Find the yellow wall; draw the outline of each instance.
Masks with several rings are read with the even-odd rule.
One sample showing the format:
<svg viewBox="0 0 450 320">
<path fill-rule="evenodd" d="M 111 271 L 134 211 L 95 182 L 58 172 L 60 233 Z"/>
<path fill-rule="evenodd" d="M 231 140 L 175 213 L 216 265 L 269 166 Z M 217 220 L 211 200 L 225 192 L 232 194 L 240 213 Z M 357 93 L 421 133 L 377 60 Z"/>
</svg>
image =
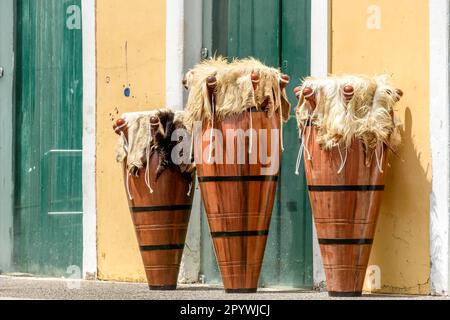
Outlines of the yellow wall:
<svg viewBox="0 0 450 320">
<path fill-rule="evenodd" d="M 115 114 L 115 107 L 121 113 L 133 111 L 147 110 L 164 106 L 165 98 L 165 1 L 131 0 L 97 0 L 97 164 L 97 218 L 98 272 L 99 278 L 105 280 L 144 281 L 145 276 L 129 212 L 122 178 L 120 165 L 115 162 L 115 146 L 117 139 L 113 132 L 109 113 Z M 131 97 L 125 98 L 124 87 L 129 85 L 131 89 Z"/>
<path fill-rule="evenodd" d="M 430 264 L 429 249 L 429 196 L 431 189 L 431 157 L 429 143 L 429 51 L 428 0 L 332 0 L 332 73 L 391 73 L 396 85 L 406 93 L 398 108 L 398 113 L 404 122 L 405 130 L 403 136 L 405 142 L 400 154 L 404 162 L 394 156 L 390 156 L 390 166 L 386 190 L 381 211 L 370 264 L 378 265 L 381 269 L 382 292 L 389 292 L 415 294 L 426 294 L 430 292 L 429 279 Z M 378 5 L 381 9 L 381 30 L 371 30 L 367 29 L 367 10 L 370 5 Z"/>
</svg>

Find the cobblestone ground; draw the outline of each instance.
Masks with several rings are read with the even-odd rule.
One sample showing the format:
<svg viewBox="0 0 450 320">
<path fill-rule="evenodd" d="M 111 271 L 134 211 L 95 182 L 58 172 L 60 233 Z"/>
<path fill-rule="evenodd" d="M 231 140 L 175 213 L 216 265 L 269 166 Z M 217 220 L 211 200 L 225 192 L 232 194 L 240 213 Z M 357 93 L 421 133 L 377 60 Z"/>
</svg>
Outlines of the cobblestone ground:
<svg viewBox="0 0 450 320">
<path fill-rule="evenodd" d="M 202 285 L 180 285 L 177 291 L 168 292 L 154 291 L 149 291 L 148 286 L 143 284 L 93 281 L 73 281 L 61 279 L 44 279 L 24 277 L 18 277 L 0 276 L 0 300 L 23 299 L 29 300 L 33 299 L 66 300 L 160 300 L 325 300 L 330 299 L 326 292 L 318 292 L 310 291 L 262 289 L 256 294 L 240 295 L 225 294 L 222 288 Z M 418 296 L 364 295 L 361 299 L 377 300 L 384 299 L 409 300 L 431 300 L 450 299 L 445 297 Z"/>
</svg>

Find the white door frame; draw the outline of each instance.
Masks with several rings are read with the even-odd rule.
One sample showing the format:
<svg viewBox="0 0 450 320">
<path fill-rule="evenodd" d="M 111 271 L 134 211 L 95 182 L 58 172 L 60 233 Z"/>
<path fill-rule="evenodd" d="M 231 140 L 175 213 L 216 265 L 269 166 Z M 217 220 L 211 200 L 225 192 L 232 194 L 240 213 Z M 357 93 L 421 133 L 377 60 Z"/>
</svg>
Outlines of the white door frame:
<svg viewBox="0 0 450 320">
<path fill-rule="evenodd" d="M 450 217 L 449 212 L 450 204 L 449 200 L 450 192 L 450 165 L 449 148 L 450 144 L 449 133 L 449 106 L 449 92 L 450 88 L 449 75 L 449 30 L 450 26 L 449 9 L 449 0 L 429 0 L 430 38 L 430 139 L 432 155 L 432 192 L 430 196 L 430 245 L 431 267 L 430 279 L 432 294 L 437 295 L 448 295 L 450 291 L 449 240 Z"/>
<path fill-rule="evenodd" d="M 14 157 L 13 153 L 14 111 L 13 101 L 14 91 L 14 0 L 2 0 L 0 3 L 0 67 L 3 68 L 3 75 L 0 75 L 0 118 L 2 122 L 0 133 L 0 235 L 0 271 L 11 271 L 12 264 L 13 242 L 13 223 L 14 181 L 13 170 L 14 166 L 13 161 Z"/>
<path fill-rule="evenodd" d="M 331 6 L 330 0 L 311 0 L 311 76 L 318 77 L 327 77 L 330 71 L 330 60 L 331 56 L 330 49 L 330 44 L 331 38 L 330 34 L 331 26 L 330 24 L 331 20 L 330 18 Z M 314 287 L 316 288 L 325 289 L 325 275 L 315 226 L 313 221 L 313 237 L 312 241 L 313 249 L 313 279 Z"/>
<path fill-rule="evenodd" d="M 202 0 L 166 0 L 166 70 L 166 106 L 174 110 L 183 110 L 186 101 L 187 95 L 182 85 L 182 81 L 186 72 L 200 61 L 200 55 L 202 44 Z M 184 251 L 179 274 L 179 281 L 183 283 L 194 283 L 198 281 L 200 269 L 201 222 L 201 201 L 198 183 L 195 192 L 187 236 L 186 241 L 186 246 Z"/>
<path fill-rule="evenodd" d="M 83 278 L 92 280 L 97 277 L 97 236 L 96 207 L 96 79 L 96 0 L 82 0 L 82 19 L 83 25 L 82 29 L 83 57 L 83 143 L 82 166 L 83 214 Z"/>
</svg>

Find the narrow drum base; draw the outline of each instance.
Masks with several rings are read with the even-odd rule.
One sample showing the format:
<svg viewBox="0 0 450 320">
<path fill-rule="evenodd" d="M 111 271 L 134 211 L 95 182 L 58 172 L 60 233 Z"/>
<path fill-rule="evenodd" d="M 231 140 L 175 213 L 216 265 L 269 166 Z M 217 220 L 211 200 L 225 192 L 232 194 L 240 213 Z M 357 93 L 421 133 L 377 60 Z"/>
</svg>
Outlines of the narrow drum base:
<svg viewBox="0 0 450 320">
<path fill-rule="evenodd" d="M 155 286 L 149 285 L 150 290 L 155 291 L 173 291 L 177 289 L 177 285 L 173 285 Z"/>
<path fill-rule="evenodd" d="M 254 288 L 250 289 L 247 288 L 243 289 L 225 289 L 225 293 L 230 294 L 250 294 L 255 293 L 257 292 L 257 288 Z"/>
<path fill-rule="evenodd" d="M 360 297 L 362 296 L 362 292 L 331 292 L 331 291 L 327 294 L 331 297 Z"/>
</svg>

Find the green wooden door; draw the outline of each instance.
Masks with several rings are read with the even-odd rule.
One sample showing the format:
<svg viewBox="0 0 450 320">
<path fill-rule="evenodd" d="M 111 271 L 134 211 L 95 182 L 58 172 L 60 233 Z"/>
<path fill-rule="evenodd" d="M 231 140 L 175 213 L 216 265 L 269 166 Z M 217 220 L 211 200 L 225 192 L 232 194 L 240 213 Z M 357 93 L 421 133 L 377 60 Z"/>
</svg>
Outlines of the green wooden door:
<svg viewBox="0 0 450 320">
<path fill-rule="evenodd" d="M 204 5 L 205 18 L 204 45 L 211 54 L 220 54 L 230 58 L 253 56 L 258 58 L 268 65 L 281 68 L 283 72 L 294 77 L 287 89 L 291 103 L 295 106 L 296 99 L 292 92 L 294 87 L 300 84 L 299 78 L 310 74 L 310 0 L 205 0 Z M 313 286 L 312 242 L 312 220 L 303 167 L 300 176 L 295 176 L 295 166 L 299 145 L 296 122 L 293 109 L 291 118 L 284 129 L 285 151 L 282 156 L 281 175 L 275 203 L 260 283 L 261 286 L 280 287 L 309 288 Z M 202 252 L 201 271 L 206 282 L 215 283 L 220 282 L 220 275 L 215 259 L 205 215 L 202 214 Z"/>
<path fill-rule="evenodd" d="M 82 165 L 81 159 L 82 139 L 82 45 L 81 22 L 81 0 L 21 0 L 17 2 L 16 51 L 16 75 L 15 194 L 14 233 L 14 263 L 17 271 L 41 275 L 66 276 L 68 268 L 73 272 L 75 265 L 81 272 L 82 260 Z"/>
</svg>

